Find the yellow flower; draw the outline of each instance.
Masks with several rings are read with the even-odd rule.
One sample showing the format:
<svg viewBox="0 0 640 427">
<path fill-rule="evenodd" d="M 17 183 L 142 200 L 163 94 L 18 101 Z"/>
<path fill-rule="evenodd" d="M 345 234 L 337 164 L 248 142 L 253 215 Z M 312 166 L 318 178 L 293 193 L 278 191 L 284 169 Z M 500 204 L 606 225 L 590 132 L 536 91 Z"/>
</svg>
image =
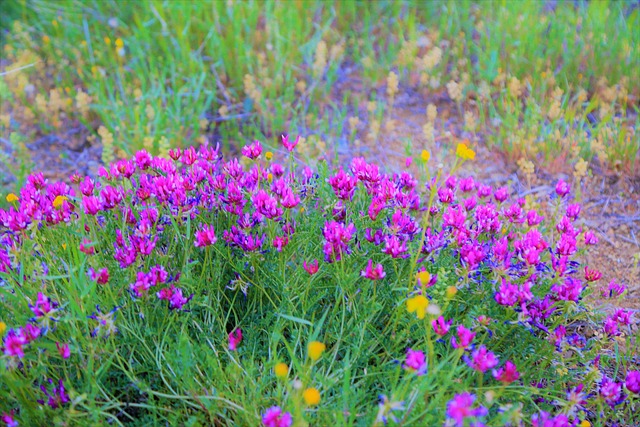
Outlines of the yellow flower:
<svg viewBox="0 0 640 427">
<path fill-rule="evenodd" d="M 315 388 L 308 388 L 303 392 L 303 396 L 305 403 L 309 406 L 314 406 L 319 404 L 321 399 L 321 397 L 319 391 Z"/>
<path fill-rule="evenodd" d="M 48 44 L 50 41 L 50 37 L 48 35 L 44 35 L 43 37 L 42 35 L 42 40 L 44 44 Z"/>
<path fill-rule="evenodd" d="M 446 294 L 447 298 L 452 299 L 456 294 L 458 290 L 457 289 L 455 286 L 449 286 L 446 290 Z"/>
<path fill-rule="evenodd" d="M 416 276 L 420 283 L 420 284 L 424 286 L 428 284 L 431 278 L 430 273 L 427 271 L 419 271 Z"/>
<path fill-rule="evenodd" d="M 67 246 L 67 244 L 66 243 L 62 243 L 62 245 L 61 245 L 64 250 L 66 250 Z"/>
<path fill-rule="evenodd" d="M 307 348 L 309 357 L 314 361 L 318 360 L 326 349 L 326 345 L 323 343 L 316 341 L 312 341 L 314 342 L 309 343 Z"/>
<path fill-rule="evenodd" d="M 287 364 L 282 362 L 279 363 L 274 366 L 274 372 L 277 377 L 283 378 L 287 376 L 289 368 Z"/>
<path fill-rule="evenodd" d="M 407 300 L 407 311 L 410 313 L 415 313 L 418 319 L 424 319 L 429 303 L 428 299 L 423 295 L 417 295 Z"/>
<path fill-rule="evenodd" d="M 111 39 L 109 37 L 105 36 L 104 39 L 104 43 L 108 46 L 110 46 L 111 42 Z"/>
<path fill-rule="evenodd" d="M 6 196 L 6 198 L 7 202 L 11 203 L 14 202 L 19 201 L 19 198 L 16 194 L 12 193 L 11 193 Z"/>
<path fill-rule="evenodd" d="M 422 150 L 421 155 L 421 157 L 422 161 L 427 162 L 429 161 L 430 157 L 431 156 L 429 151 L 425 150 Z"/>
<path fill-rule="evenodd" d="M 2 336 L 6 330 L 7 328 L 6 323 L 2 321 L 0 321 L 0 336 Z"/>
<path fill-rule="evenodd" d="M 269 151 L 268 150 L 265 154 L 266 160 L 270 161 L 272 159 L 273 155 L 273 153 Z"/>
<path fill-rule="evenodd" d="M 121 38 L 117 38 L 115 41 L 115 46 L 118 48 L 122 48 L 124 45 L 124 43 L 122 39 Z"/>
<path fill-rule="evenodd" d="M 69 199 L 65 196 L 58 195 L 53 201 L 53 207 L 57 209 L 58 208 L 60 208 L 63 204 L 64 200 L 65 201 Z"/>
<path fill-rule="evenodd" d="M 585 420 L 584 420 L 580 422 L 579 427 L 591 427 L 591 423 L 589 421 Z"/>
<path fill-rule="evenodd" d="M 270 183 L 273 179 L 273 175 L 272 173 L 268 173 L 267 178 L 267 179 Z"/>
<path fill-rule="evenodd" d="M 473 160 L 475 157 L 475 152 L 466 145 L 466 143 L 458 143 L 456 151 L 456 155 L 464 160 Z"/>
</svg>

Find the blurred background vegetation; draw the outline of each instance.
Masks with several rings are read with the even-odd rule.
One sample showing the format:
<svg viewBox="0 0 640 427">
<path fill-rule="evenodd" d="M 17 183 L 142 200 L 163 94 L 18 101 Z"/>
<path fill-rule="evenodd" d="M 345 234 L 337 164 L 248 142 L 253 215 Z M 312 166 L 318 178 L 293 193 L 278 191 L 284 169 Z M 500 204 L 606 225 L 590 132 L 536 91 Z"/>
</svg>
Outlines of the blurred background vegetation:
<svg viewBox="0 0 640 427">
<path fill-rule="evenodd" d="M 561 159 L 569 169 L 592 162 L 626 173 L 637 173 L 640 144 L 636 131 L 640 81 L 638 2 L 606 1 L 545 2 L 541 1 L 380 1 L 372 2 L 276 1 L 216 2 L 146 1 L 142 2 L 9 0 L 2 2 L 0 154 L 5 173 L 4 185 L 17 186 L 32 167 L 38 151 L 54 150 L 62 157 L 73 157 L 76 165 L 88 160 L 72 153 L 86 150 L 104 164 L 143 148 L 155 154 L 165 154 L 170 147 L 220 141 L 228 151 L 256 137 L 274 148 L 282 131 L 303 135 L 309 143 L 300 145 L 302 160 L 379 150 L 436 149 L 453 135 L 504 153 L 517 164 L 551 164 Z M 422 110 L 423 124 L 419 132 L 399 132 L 409 107 Z M 403 140 L 394 147 L 390 137 Z"/>
</svg>

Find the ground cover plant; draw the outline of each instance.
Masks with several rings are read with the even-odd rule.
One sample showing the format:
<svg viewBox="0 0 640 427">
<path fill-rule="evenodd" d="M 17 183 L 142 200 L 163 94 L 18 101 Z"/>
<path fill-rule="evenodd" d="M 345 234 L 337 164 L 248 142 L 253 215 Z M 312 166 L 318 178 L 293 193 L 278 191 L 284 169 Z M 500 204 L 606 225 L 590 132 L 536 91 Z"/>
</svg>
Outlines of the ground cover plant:
<svg viewBox="0 0 640 427">
<path fill-rule="evenodd" d="M 99 178 L 73 176 L 70 183 L 49 183 L 39 174 L 31 175 L 19 193 L 7 196 L 11 208 L 0 211 L 3 233 L 0 253 L 2 325 L 2 412 L 6 425 L 85 424 L 292 425 L 517 425 L 552 426 L 628 425 L 637 410 L 640 374 L 631 361 L 638 344 L 630 340 L 630 311 L 621 309 L 602 319 L 582 300 L 601 273 L 577 262 L 576 255 L 598 242 L 596 234 L 573 226 L 581 211 L 565 181 L 558 181 L 547 213 L 522 199 L 512 200 L 509 188 L 495 188 L 455 174 L 460 164 L 475 157 L 475 151 L 460 143 L 450 172 L 429 165 L 430 152 L 421 153 L 421 175 L 385 174 L 362 158 L 355 158 L 347 169 L 296 167 L 291 155 L 276 158 L 256 141 L 241 148 L 244 161 L 222 158 L 218 146 L 170 150 L 168 159 L 143 152 L 100 169 Z M 616 299 L 625 295 L 625 286 L 611 282 L 606 297 Z M 284 134 L 282 144 L 290 153 L 300 140 Z M 627 332 L 620 345 L 613 339 Z"/>
<path fill-rule="evenodd" d="M 322 426 L 326 425 L 563 426 L 639 426 L 640 186 L 638 8 L 636 3 L 608 1 L 541 2 L 399 1 L 353 2 L 297 1 L 140 2 L 8 0 L 0 8 L 0 425 L 107 425 Z"/>
</svg>

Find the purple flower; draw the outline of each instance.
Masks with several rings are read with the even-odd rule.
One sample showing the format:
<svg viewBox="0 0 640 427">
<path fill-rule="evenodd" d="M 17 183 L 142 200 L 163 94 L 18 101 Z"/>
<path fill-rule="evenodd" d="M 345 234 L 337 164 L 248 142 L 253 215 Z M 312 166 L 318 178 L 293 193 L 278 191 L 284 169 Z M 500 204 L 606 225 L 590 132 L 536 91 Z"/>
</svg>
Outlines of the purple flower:
<svg viewBox="0 0 640 427">
<path fill-rule="evenodd" d="M 508 187 L 501 187 L 494 192 L 494 198 L 500 203 L 504 202 L 508 197 L 509 195 L 509 191 Z"/>
<path fill-rule="evenodd" d="M 341 260 L 343 254 L 351 253 L 348 244 L 356 230 L 354 224 L 345 225 L 335 221 L 326 222 L 323 232 L 324 237 L 326 241 L 323 248 L 326 262 L 332 263 L 332 262 Z"/>
<path fill-rule="evenodd" d="M 262 418 L 262 425 L 265 427 L 290 427 L 292 424 L 292 415 L 288 412 L 283 412 L 279 406 L 274 406 L 269 408 L 263 413 Z"/>
<path fill-rule="evenodd" d="M 599 390 L 599 394 L 606 403 L 613 408 L 624 401 L 626 397 L 622 390 L 622 383 L 617 383 L 605 376 L 604 376 L 600 384 Z"/>
<path fill-rule="evenodd" d="M 290 152 L 292 152 L 295 147 L 299 142 L 301 136 L 297 136 L 295 140 L 292 143 L 289 139 L 289 138 L 288 134 L 283 134 L 282 137 L 282 142 L 286 149 Z"/>
<path fill-rule="evenodd" d="M 498 359 L 493 352 L 488 351 L 486 347 L 483 345 L 477 349 L 473 351 L 470 359 L 467 359 L 467 364 L 475 370 L 483 373 L 490 369 L 498 365 Z"/>
<path fill-rule="evenodd" d="M 445 335 L 449 332 L 450 326 L 452 324 L 452 320 L 446 321 L 445 321 L 443 316 L 440 316 L 436 319 L 432 320 L 432 326 L 434 330 L 435 333 L 440 336 L 444 336 Z"/>
<path fill-rule="evenodd" d="M 361 271 L 361 276 L 365 277 L 371 280 L 379 280 L 383 279 L 387 274 L 384 272 L 382 264 L 378 264 L 373 268 L 373 260 L 369 259 L 367 266 L 365 270 Z"/>
<path fill-rule="evenodd" d="M 58 385 L 53 387 L 50 393 L 45 385 L 41 385 L 40 388 L 44 394 L 48 397 L 46 404 L 51 407 L 52 409 L 56 409 L 61 406 L 70 401 L 70 400 L 65 390 L 62 379 L 60 379 Z M 45 400 L 37 400 L 41 405 L 45 404 Z M 50 385 L 53 385 L 53 380 L 49 379 L 48 381 Z"/>
<path fill-rule="evenodd" d="M 631 392 L 635 394 L 640 394 L 640 371 L 635 371 L 629 370 L 625 382 L 626 388 Z"/>
<path fill-rule="evenodd" d="M 475 337 L 476 333 L 468 329 L 463 325 L 459 325 L 456 330 L 457 334 L 457 340 L 455 336 L 451 338 L 451 343 L 454 348 L 459 348 L 466 349 L 470 346 L 472 342 Z"/>
<path fill-rule="evenodd" d="M 454 396 L 454 398 L 447 403 L 447 409 L 446 414 L 448 418 L 452 419 L 457 427 L 461 427 L 465 424 L 465 420 L 469 418 L 473 418 L 485 416 L 488 412 L 487 409 L 481 406 L 473 408 L 476 399 L 475 395 L 465 392 Z"/>
<path fill-rule="evenodd" d="M 235 351 L 242 340 L 243 336 L 242 335 L 242 329 L 238 328 L 228 334 L 229 344 L 229 350 L 231 351 Z"/>
<path fill-rule="evenodd" d="M 427 364 L 425 359 L 425 355 L 422 351 L 416 350 L 408 349 L 406 355 L 405 361 L 403 365 L 404 369 L 415 372 L 419 376 L 425 374 L 427 370 Z"/>
<path fill-rule="evenodd" d="M 598 243 L 598 239 L 596 235 L 593 231 L 586 231 L 584 237 L 586 246 L 587 245 L 594 245 Z"/>
<path fill-rule="evenodd" d="M 513 306 L 518 300 L 519 289 L 517 285 L 509 283 L 503 278 L 502 283 L 498 291 L 495 295 L 495 299 L 500 305 L 509 306 Z"/>
<path fill-rule="evenodd" d="M 255 159 L 259 157 L 261 155 L 262 151 L 262 146 L 260 142 L 256 140 L 251 144 L 244 146 L 241 151 L 243 155 L 251 159 Z"/>
<path fill-rule="evenodd" d="M 15 412 L 16 411 L 12 410 L 8 413 L 3 413 L 0 419 L 5 423 L 6 427 L 18 427 L 19 423 L 15 420 L 14 415 Z"/>
<path fill-rule="evenodd" d="M 570 188 L 568 183 L 567 183 L 563 180 L 559 180 L 555 188 L 556 193 L 559 197 L 563 197 L 567 195 L 570 191 Z"/>
</svg>

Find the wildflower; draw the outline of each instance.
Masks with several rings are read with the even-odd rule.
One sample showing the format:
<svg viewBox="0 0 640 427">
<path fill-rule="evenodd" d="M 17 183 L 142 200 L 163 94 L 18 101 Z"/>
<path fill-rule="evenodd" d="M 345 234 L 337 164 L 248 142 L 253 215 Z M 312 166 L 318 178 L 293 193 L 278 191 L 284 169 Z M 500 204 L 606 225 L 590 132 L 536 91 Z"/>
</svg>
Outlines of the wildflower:
<svg viewBox="0 0 640 427">
<path fill-rule="evenodd" d="M 42 391 L 48 398 L 46 404 L 51 407 L 52 409 L 56 409 L 61 406 L 70 401 L 69 397 L 66 393 L 62 379 L 60 379 L 58 385 L 53 387 L 50 394 L 45 385 L 41 385 L 40 388 Z M 45 400 L 37 400 L 41 405 L 45 404 Z M 48 379 L 49 384 L 53 385 L 53 379 Z"/>
<path fill-rule="evenodd" d="M 585 266 L 584 270 L 585 276 L 585 280 L 592 282 L 599 280 L 602 276 L 601 272 L 595 269 L 591 269 L 587 266 Z"/>
<path fill-rule="evenodd" d="M 262 423 L 264 427 L 290 427 L 293 422 L 291 414 L 288 412 L 283 412 L 279 406 L 273 406 L 266 410 L 262 417 Z"/>
<path fill-rule="evenodd" d="M 3 342 L 4 352 L 5 355 L 14 357 L 23 358 L 25 354 L 23 346 L 27 343 L 25 338 L 20 331 L 16 332 L 12 330 L 10 330 L 5 337 Z"/>
<path fill-rule="evenodd" d="M 292 143 L 289 139 L 289 137 L 287 134 L 283 134 L 282 137 L 282 142 L 286 149 L 290 152 L 292 152 L 300 140 L 300 136 L 297 136 L 295 140 Z"/>
<path fill-rule="evenodd" d="M 15 412 L 16 411 L 12 410 L 8 413 L 2 413 L 2 415 L 0 419 L 1 420 L 5 423 L 6 427 L 17 427 L 19 426 L 18 422 L 14 419 L 14 414 Z"/>
<path fill-rule="evenodd" d="M 319 404 L 321 399 L 321 397 L 319 391 L 315 388 L 311 387 L 304 390 L 303 394 L 303 398 L 307 406 L 315 406 Z"/>
<path fill-rule="evenodd" d="M 485 372 L 490 369 L 498 365 L 498 359 L 493 352 L 488 351 L 486 347 L 483 345 L 478 348 L 479 349 L 473 351 L 471 359 L 467 359 L 467 364 L 472 368 L 477 371 L 481 372 Z"/>
<path fill-rule="evenodd" d="M 35 305 L 28 305 L 36 317 L 42 317 L 48 314 L 53 311 L 55 306 L 58 305 L 54 302 L 51 302 L 50 298 L 46 296 L 41 292 L 39 292 L 37 298 Z"/>
<path fill-rule="evenodd" d="M 93 268 L 89 268 L 89 278 L 99 284 L 104 284 L 108 283 L 109 279 L 109 272 L 107 268 L 103 268 L 96 272 Z"/>
<path fill-rule="evenodd" d="M 427 370 L 427 364 L 425 358 L 425 354 L 421 351 L 417 350 L 413 350 L 409 348 L 407 351 L 405 361 L 403 365 L 404 369 L 415 372 L 419 376 L 425 374 Z"/>
<path fill-rule="evenodd" d="M 624 285 L 616 283 L 616 282 L 612 280 L 609 284 L 608 287 L 608 293 L 603 292 L 603 294 L 608 295 L 609 298 L 616 296 L 616 297 L 621 295 L 626 291 L 626 287 Z"/>
<path fill-rule="evenodd" d="M 570 192 L 570 188 L 568 183 L 567 183 L 563 180 L 559 180 L 555 188 L 556 194 L 561 198 L 565 196 Z"/>
<path fill-rule="evenodd" d="M 63 359 L 68 359 L 70 356 L 70 350 L 69 345 L 65 343 L 61 345 L 60 343 L 56 342 L 56 347 L 60 355 Z"/>
<path fill-rule="evenodd" d="M 509 306 L 513 306 L 518 300 L 518 295 L 519 289 L 517 285 L 509 283 L 503 278 L 502 283 L 498 291 L 495 295 L 495 299 L 500 305 Z"/>
<path fill-rule="evenodd" d="M 480 406 L 476 408 L 472 408 L 476 399 L 475 395 L 465 392 L 454 396 L 454 398 L 447 403 L 447 410 L 446 414 L 448 418 L 452 419 L 457 427 L 461 427 L 464 425 L 467 418 L 472 418 L 485 416 L 488 412 L 486 408 Z"/>
<path fill-rule="evenodd" d="M 59 209 L 64 203 L 64 202 L 68 200 L 69 199 L 65 196 L 57 195 L 59 196 L 56 196 L 52 203 L 53 207 L 57 209 Z"/>
<path fill-rule="evenodd" d="M 626 388 L 631 392 L 635 394 L 640 394 L 640 371 L 633 371 L 629 370 L 626 377 L 625 384 Z"/>
<path fill-rule="evenodd" d="M 277 377 L 283 378 L 287 376 L 288 374 L 289 368 L 287 364 L 282 362 L 279 363 L 274 366 L 274 372 Z"/>
<path fill-rule="evenodd" d="M 229 343 L 229 347 L 228 345 L 230 351 L 235 351 L 242 340 L 242 329 L 238 328 L 228 334 Z"/>
<path fill-rule="evenodd" d="M 457 146 L 456 151 L 456 155 L 462 159 L 465 160 L 472 160 L 475 158 L 475 154 L 476 154 L 473 150 L 468 147 L 466 143 L 459 143 Z"/>
<path fill-rule="evenodd" d="M 622 392 L 622 383 L 617 383 L 608 378 L 604 376 L 600 383 L 599 390 L 599 394 L 608 405 L 612 408 L 623 402 L 626 399 L 626 395 Z"/>
<path fill-rule="evenodd" d="M 244 146 L 242 149 L 242 154 L 247 157 L 251 159 L 255 159 L 259 157 L 261 155 L 262 151 L 262 146 L 260 142 L 256 140 L 252 144 Z"/>
<path fill-rule="evenodd" d="M 273 157 L 273 153 L 271 151 L 267 151 L 265 154 L 265 157 L 267 161 L 270 161 Z"/>
<path fill-rule="evenodd" d="M 318 261 L 316 258 L 314 261 L 307 264 L 307 262 L 303 260 L 303 267 L 306 272 L 310 275 L 313 275 L 317 273 L 319 269 Z"/>
<path fill-rule="evenodd" d="M 443 316 L 440 316 L 436 319 L 432 320 L 432 326 L 434 330 L 434 331 L 437 335 L 442 336 L 446 335 L 449 331 L 450 327 L 452 323 L 452 320 L 446 321 L 445 321 Z"/>
<path fill-rule="evenodd" d="M 459 348 L 466 349 L 470 346 L 472 342 L 475 337 L 476 333 L 468 329 L 463 325 L 459 325 L 457 328 L 457 337 L 451 337 L 451 343 L 454 348 Z"/>
<path fill-rule="evenodd" d="M 584 235 L 585 244 L 588 245 L 594 245 L 598 243 L 598 239 L 596 235 L 593 231 L 586 231 Z"/>
<path fill-rule="evenodd" d="M 389 420 L 398 423 L 399 421 L 397 417 L 392 413 L 395 411 L 402 411 L 405 409 L 403 401 L 392 401 L 385 395 L 381 394 L 379 397 L 379 408 L 375 423 L 382 423 L 387 424 Z"/>
<path fill-rule="evenodd" d="M 6 323 L 2 321 L 0 321 L 0 336 L 4 335 L 5 330 L 6 332 L 7 327 Z"/>
<path fill-rule="evenodd" d="M 416 276 L 418 281 L 419 285 L 424 286 L 428 286 L 431 279 L 431 276 L 429 272 L 425 270 L 421 271 L 419 271 Z"/>
<path fill-rule="evenodd" d="M 382 264 L 377 264 L 375 268 L 373 267 L 373 263 L 372 259 L 369 259 L 367 266 L 365 270 L 361 271 L 361 276 L 365 277 L 371 280 L 379 280 L 383 279 L 387 274 L 384 272 Z"/>
<path fill-rule="evenodd" d="M 513 362 L 507 361 L 503 367 L 492 371 L 492 373 L 495 379 L 505 384 L 509 384 L 519 379 L 521 374 L 517 370 L 517 368 Z"/>
<path fill-rule="evenodd" d="M 421 154 L 421 158 L 424 163 L 428 162 L 431 156 L 430 152 L 426 150 L 422 150 Z"/>
<path fill-rule="evenodd" d="M 415 313 L 418 319 L 424 319 L 427 311 L 427 307 L 429 306 L 429 301 L 423 294 L 419 294 L 407 300 L 407 311 L 410 313 Z"/>
<path fill-rule="evenodd" d="M 195 236 L 195 243 L 194 243 L 196 247 L 206 247 L 215 244 L 218 238 L 215 235 L 215 231 L 213 226 L 204 226 L 202 230 L 196 231 Z"/>
<path fill-rule="evenodd" d="M 448 299 L 452 299 L 457 293 L 458 291 L 456 287 L 454 286 L 448 286 L 446 290 L 446 296 Z"/>
<path fill-rule="evenodd" d="M 312 361 L 316 361 L 321 357 L 322 353 L 326 350 L 326 346 L 323 342 L 313 341 L 308 344 L 307 349 L 308 355 L 311 360 L 312 358 Z"/>
<path fill-rule="evenodd" d="M 19 201 L 19 197 L 13 193 L 11 193 L 6 196 L 6 201 L 10 203 L 16 202 Z"/>
<path fill-rule="evenodd" d="M 99 305 L 96 305 L 96 312 L 89 316 L 86 317 L 96 320 L 98 322 L 98 326 L 91 331 L 91 336 L 94 337 L 98 336 L 98 334 L 102 333 L 103 337 L 106 338 L 113 334 L 117 333 L 117 327 L 115 326 L 116 312 L 120 307 L 116 306 L 115 305 L 113 309 L 106 313 L 102 313 Z"/>
</svg>

